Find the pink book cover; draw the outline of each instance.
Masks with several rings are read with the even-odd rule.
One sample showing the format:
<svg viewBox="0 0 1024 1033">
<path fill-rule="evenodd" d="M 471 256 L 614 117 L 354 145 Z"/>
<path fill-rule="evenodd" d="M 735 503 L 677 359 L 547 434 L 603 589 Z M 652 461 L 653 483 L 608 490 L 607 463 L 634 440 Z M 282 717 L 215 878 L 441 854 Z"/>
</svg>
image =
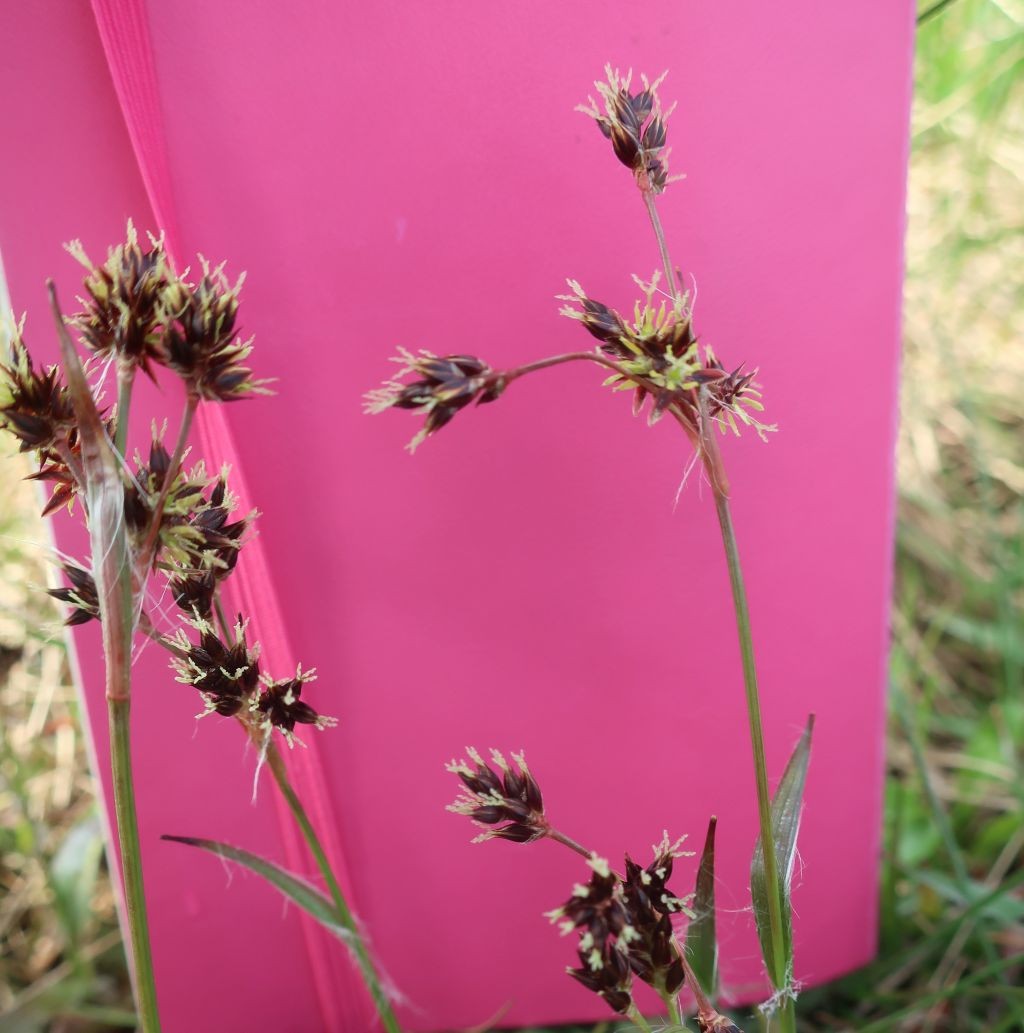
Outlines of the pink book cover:
<svg viewBox="0 0 1024 1033">
<path fill-rule="evenodd" d="M 463 415 L 411 457 L 402 447 L 417 428 L 406 414 L 364 417 L 361 396 L 387 376 L 396 347 L 477 354 L 502 367 L 589 345 L 554 301 L 572 276 L 594 296 L 625 309 L 659 260 L 637 190 L 589 119 L 575 111 L 607 63 L 667 77 L 673 171 L 685 174 L 660 203 L 673 254 L 696 292 L 697 329 L 728 364 L 757 366 L 775 436 L 723 441 L 758 650 L 770 771 L 777 778 L 809 712 L 818 715 L 794 894 L 798 979 L 818 984 L 870 959 L 875 943 L 900 307 L 913 4 L 874 0 L 859 5 L 666 2 L 363 4 L 43 0 L 7 11 L 0 239 L 15 311 L 28 310 L 27 341 L 40 360 L 56 357 L 43 280 L 53 275 L 69 308 L 81 275 L 60 244 L 76 237 L 99 259 L 132 218 L 141 229 L 164 230 L 180 264 L 201 253 L 248 274 L 241 313 L 259 375 L 277 378 L 276 395 L 208 413 L 195 452 L 229 462 L 247 503 L 263 509 L 257 542 L 243 554 L 232 601 L 252 614 L 269 669 L 282 677 L 298 662 L 319 668 L 315 704 L 340 722 L 288 758 L 412 1031 L 609 1018 L 605 1005 L 564 976 L 573 948 L 543 917 L 586 874 L 579 859 L 553 845 L 472 844 L 469 823 L 444 812 L 457 787 L 442 765 L 469 745 L 525 750 L 557 825 L 607 856 L 645 855 L 666 829 L 699 847 L 709 815 L 719 815 L 718 896 L 724 986 L 739 1000 L 764 992 L 747 882 L 757 812 L 729 587 L 710 494 L 694 475 L 675 499 L 691 455 L 680 433 L 631 418 L 626 399 L 600 389 L 601 372 L 566 366 L 512 385 L 500 403 Z M 199 699 L 168 672 L 163 654 L 139 645 L 133 701 L 138 792 L 157 978 L 166 1030 L 364 1031 L 374 1020 L 346 951 L 261 882 L 160 838 L 163 833 L 211 836 L 254 850 L 315 878 L 268 781 L 251 803 L 255 759 L 229 721 L 194 721 Z M 89 627 L 76 636 L 91 735 L 109 797 L 99 635 Z M 167 384 L 143 391 L 132 411 L 132 436 L 141 445 L 153 416 L 176 418 L 181 400 Z M 81 553 L 85 537 L 64 521 L 59 544 Z M 695 861 L 679 865 L 679 890 L 690 888 Z"/>
</svg>

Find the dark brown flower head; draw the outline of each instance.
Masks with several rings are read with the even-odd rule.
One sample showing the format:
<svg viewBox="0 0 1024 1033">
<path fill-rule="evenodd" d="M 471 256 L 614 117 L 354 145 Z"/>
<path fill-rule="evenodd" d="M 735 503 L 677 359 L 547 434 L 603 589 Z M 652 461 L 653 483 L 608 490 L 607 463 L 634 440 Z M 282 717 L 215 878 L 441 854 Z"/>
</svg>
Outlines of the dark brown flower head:
<svg viewBox="0 0 1024 1033">
<path fill-rule="evenodd" d="M 71 584 L 67 587 L 47 590 L 49 595 L 69 605 L 71 610 L 64 622 L 68 627 L 83 624 L 93 619 L 99 619 L 99 606 L 97 589 L 92 574 L 83 568 L 71 562 L 62 563 L 63 574 Z"/>
<path fill-rule="evenodd" d="M 581 939 L 577 954 L 581 965 L 577 968 L 567 967 L 566 972 L 584 987 L 602 997 L 617 1014 L 627 1014 L 632 1006 L 632 975 L 630 966 L 617 944 L 610 941 L 600 946 L 592 945 L 585 934 Z"/>
<path fill-rule="evenodd" d="M 246 622 L 239 616 L 233 630 L 233 637 L 228 641 L 223 641 L 210 622 L 199 617 L 188 622 L 199 634 L 199 643 L 193 643 L 184 629 L 179 629 L 174 641 L 181 655 L 176 655 L 171 662 L 178 682 L 195 686 L 203 697 L 205 708 L 201 716 L 215 712 L 224 716 L 232 716 L 254 704 L 259 685 L 258 647 L 250 648 L 246 642 Z"/>
<path fill-rule="evenodd" d="M 692 918 L 693 914 L 688 910 L 685 899 L 677 897 L 668 889 L 667 883 L 672 874 L 675 858 L 694 856 L 693 852 L 680 850 L 686 836 L 672 842 L 665 831 L 662 841 L 653 847 L 654 859 L 646 868 L 640 866 L 627 855 L 625 859 L 627 893 L 651 907 L 660 914 L 686 913 Z"/>
<path fill-rule="evenodd" d="M 464 815 L 486 830 L 472 841 L 481 842 L 489 839 L 498 838 L 520 843 L 530 842 L 545 836 L 549 830 L 540 789 L 528 768 L 522 753 L 511 753 L 511 764 L 499 750 L 491 750 L 493 768 L 486 764 L 477 750 L 467 747 L 467 760 L 452 760 L 445 768 L 460 779 L 464 788 L 459 797 L 447 809 L 451 812 Z"/>
<path fill-rule="evenodd" d="M 64 443 L 74 427 L 75 417 L 70 395 L 63 383 L 58 366 L 49 366 L 44 371 L 35 368 L 23 340 L 20 325 L 11 339 L 9 361 L 0 365 L 0 425 L 14 435 L 20 442 L 20 452 L 38 451 L 42 460 L 55 445 Z"/>
<path fill-rule="evenodd" d="M 86 296 L 80 299 L 84 310 L 69 320 L 78 330 L 84 345 L 100 357 L 116 357 L 121 366 L 136 366 L 152 377 L 151 363 L 162 361 L 161 339 L 164 295 L 173 278 L 168 262 L 162 238 L 149 237 L 149 248 L 141 247 L 135 227 L 129 221 L 126 242 L 109 250 L 106 261 L 101 265 L 94 265 L 87 256 L 80 241 L 73 241 L 65 247 L 88 271 L 84 284 Z"/>
<path fill-rule="evenodd" d="M 186 613 L 207 619 L 211 617 L 215 595 L 218 585 L 218 579 L 213 570 L 207 570 L 196 573 L 169 578 L 168 584 L 176 605 Z"/>
<path fill-rule="evenodd" d="M 411 452 L 429 436 L 450 422 L 458 411 L 472 403 L 483 404 L 496 400 L 505 388 L 504 377 L 476 357 L 465 355 L 436 356 L 425 350 L 416 355 L 400 348 L 400 355 L 393 360 L 402 366 L 396 376 L 365 396 L 365 412 L 375 414 L 391 408 L 413 409 L 427 416 L 423 428 L 411 441 L 408 447 Z"/>
<path fill-rule="evenodd" d="M 267 381 L 255 380 L 246 362 L 252 350 L 251 339 L 243 342 L 237 332 L 239 297 L 245 274 L 232 286 L 220 266 L 214 268 L 202 261 L 203 275 L 197 285 L 176 280 L 165 294 L 164 305 L 165 328 L 163 338 L 166 365 L 184 380 L 189 390 L 205 400 L 230 401 L 265 393 Z"/>
<path fill-rule="evenodd" d="M 673 110 L 663 111 L 658 92 L 666 74 L 651 82 L 641 74 L 642 90 L 631 92 L 632 72 L 622 75 L 609 64 L 605 68 L 606 80 L 594 82 L 601 100 L 601 106 L 590 96 L 586 105 L 580 105 L 577 109 L 595 120 L 603 135 L 610 140 L 616 157 L 632 171 L 641 189 L 656 194 L 662 193 L 673 177 L 669 177 L 665 122 Z"/>
<path fill-rule="evenodd" d="M 336 725 L 336 719 L 319 714 L 301 698 L 304 684 L 316 679 L 315 669 L 303 672 L 300 667 L 293 678 L 280 680 L 262 679 L 264 688 L 254 703 L 254 709 L 262 716 L 264 728 L 268 733 L 274 727 L 281 732 L 291 747 L 297 740 L 293 734 L 296 724 L 311 725 L 320 730 Z"/>
<path fill-rule="evenodd" d="M 594 853 L 587 862 L 593 871 L 587 883 L 575 885 L 571 896 L 565 904 L 547 913 L 546 917 L 553 922 L 558 922 L 564 936 L 579 928 L 589 934 L 595 944 L 599 946 L 610 937 L 621 937 L 630 924 L 624 901 L 622 880 L 611 869 L 607 860 Z M 625 933 L 625 940 L 629 939 L 631 933 Z"/>
<path fill-rule="evenodd" d="M 753 372 L 746 373 L 740 368 L 728 374 L 709 346 L 700 347 L 693 330 L 691 312 L 686 295 L 658 299 L 660 274 L 656 272 L 649 283 L 633 277 L 644 292 L 644 299 L 636 301 L 631 322 L 603 303 L 590 299 L 577 281 L 568 281 L 572 293 L 559 298 L 565 302 L 559 313 L 580 323 L 601 342 L 600 349 L 617 363 L 621 372 L 615 372 L 604 382 L 615 390 L 634 391 L 634 413 L 639 413 L 648 399 L 652 400 L 647 422 L 654 424 L 671 408 L 680 413 L 695 430 L 700 426 L 702 401 L 709 420 L 738 434 L 741 425 L 753 428 L 762 439 L 776 427 L 761 423 L 756 414 L 763 410 Z"/>
<path fill-rule="evenodd" d="M 587 861 L 592 871 L 588 883 L 576 885 L 568 902 L 545 915 L 553 922 L 558 923 L 564 936 L 578 930 L 580 934 L 577 951 L 581 964 L 579 968 L 568 968 L 567 973 L 588 989 L 602 996 L 615 1012 L 626 1013 L 632 1004 L 632 972 L 628 956 L 629 947 L 637 935 L 630 922 L 625 904 L 622 880 L 611 869 L 607 860 L 595 854 Z"/>
</svg>

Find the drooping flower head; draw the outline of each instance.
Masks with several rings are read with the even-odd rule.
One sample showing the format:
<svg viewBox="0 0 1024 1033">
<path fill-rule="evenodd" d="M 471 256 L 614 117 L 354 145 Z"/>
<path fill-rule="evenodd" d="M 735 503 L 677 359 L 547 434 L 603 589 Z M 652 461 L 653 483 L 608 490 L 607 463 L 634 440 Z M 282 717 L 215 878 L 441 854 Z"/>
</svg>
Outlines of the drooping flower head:
<svg viewBox="0 0 1024 1033">
<path fill-rule="evenodd" d="M 466 816 L 486 830 L 474 839 L 475 843 L 497 838 L 519 843 L 530 842 L 544 837 L 549 830 L 540 789 L 528 767 L 522 753 L 512 753 L 510 763 L 499 750 L 491 750 L 493 768 L 486 764 L 477 750 L 471 747 L 466 750 L 467 760 L 452 760 L 445 768 L 461 780 L 463 787 L 461 794 L 447 809 L 452 812 Z"/>
<path fill-rule="evenodd" d="M 373 415 L 391 408 L 416 410 L 426 416 L 424 426 L 407 446 L 413 452 L 418 445 L 453 419 L 457 412 L 472 403 L 485 404 L 498 398 L 506 386 L 503 377 L 478 358 L 467 355 L 437 356 L 425 350 L 416 355 L 399 348 L 399 355 L 392 360 L 401 366 L 399 372 L 380 387 L 365 394 L 365 411 Z"/>
</svg>

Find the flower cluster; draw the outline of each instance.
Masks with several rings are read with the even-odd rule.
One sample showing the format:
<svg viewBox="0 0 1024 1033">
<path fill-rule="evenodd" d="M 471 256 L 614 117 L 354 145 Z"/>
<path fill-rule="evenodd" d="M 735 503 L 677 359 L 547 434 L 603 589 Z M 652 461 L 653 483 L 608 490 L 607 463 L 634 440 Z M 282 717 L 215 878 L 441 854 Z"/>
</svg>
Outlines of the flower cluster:
<svg viewBox="0 0 1024 1033">
<path fill-rule="evenodd" d="M 251 369 L 245 364 L 252 350 L 252 340 L 243 341 L 237 334 L 236 327 L 240 291 L 244 281 L 244 274 L 232 285 L 225 275 L 223 265 L 213 268 L 203 260 L 203 275 L 196 285 L 177 280 L 169 286 L 164 299 L 165 326 L 163 340 L 165 364 L 180 376 L 192 392 L 206 400 L 233 401 L 258 393 L 266 393 L 266 381 L 253 380 Z"/>
<path fill-rule="evenodd" d="M 66 587 L 48 590 L 49 595 L 69 605 L 71 609 L 64 623 L 69 626 L 84 624 L 93 619 L 99 619 L 99 604 L 97 588 L 92 575 L 86 570 L 71 562 L 64 562 L 61 568 L 70 585 Z"/>
<path fill-rule="evenodd" d="M 635 94 L 630 92 L 632 72 L 622 75 L 609 64 L 605 68 L 606 80 L 594 83 L 601 100 L 601 106 L 590 96 L 586 105 L 580 105 L 577 109 L 595 120 L 601 132 L 611 143 L 616 157 L 632 171 L 641 189 L 656 194 L 663 193 L 669 181 L 665 122 L 673 110 L 663 111 L 658 92 L 666 74 L 652 82 L 641 74 L 642 89 Z"/>
<path fill-rule="evenodd" d="M 520 843 L 530 842 L 544 837 L 549 830 L 540 789 L 526 764 L 523 754 L 511 753 L 512 763 L 508 762 L 501 752 L 492 749 L 491 757 L 497 771 L 486 764 L 477 750 L 467 747 L 467 760 L 452 760 L 445 768 L 460 779 L 464 787 L 459 797 L 446 809 L 466 816 L 486 830 L 473 841 L 475 842 L 498 838 Z"/>
<path fill-rule="evenodd" d="M 10 343 L 10 357 L 7 363 L 0 364 L 0 425 L 18 439 L 21 452 L 36 451 L 42 461 L 60 458 L 54 450 L 64 446 L 75 425 L 75 415 L 70 396 L 57 366 L 50 366 L 43 370 L 36 370 L 22 336 L 23 327 L 19 325 Z"/>
<path fill-rule="evenodd" d="M 627 955 L 628 945 L 634 934 L 626 906 L 622 881 L 611 869 L 607 860 L 593 853 L 588 863 L 593 871 L 587 883 L 576 885 L 569 900 L 562 906 L 546 914 L 549 919 L 560 924 L 563 934 L 580 931 L 577 953 L 581 964 L 578 968 L 567 967 L 567 973 L 588 989 L 602 997 L 615 1012 L 625 1015 L 632 1006 L 632 974 Z"/>
<path fill-rule="evenodd" d="M 580 323 L 599 343 L 600 351 L 615 361 L 617 369 L 605 382 L 616 390 L 634 390 L 634 413 L 639 413 L 648 399 L 653 399 L 648 419 L 653 424 L 672 408 L 695 431 L 703 422 L 702 405 L 709 420 L 738 434 L 740 425 L 750 426 L 762 437 L 775 427 L 763 424 L 755 415 L 763 410 L 754 372 L 746 373 L 740 368 L 728 373 L 710 347 L 699 345 L 692 326 L 692 315 L 685 296 L 658 300 L 660 274 L 655 273 L 649 283 L 636 279 L 645 296 L 635 303 L 631 321 L 626 319 L 619 312 L 589 297 L 577 281 L 568 281 L 572 293 L 559 298 L 565 302 L 559 313 Z"/>
<path fill-rule="evenodd" d="M 654 860 L 645 869 L 626 856 L 626 875 L 624 879 L 610 869 L 608 861 L 593 854 L 588 862 L 592 870 L 588 883 L 576 885 L 568 902 L 547 914 L 551 921 L 558 922 L 563 934 L 580 933 L 577 951 L 582 966 L 566 970 L 582 985 L 603 997 L 615 1011 L 625 1014 L 632 1004 L 632 979 L 634 975 L 664 993 L 675 996 L 683 985 L 685 975 L 680 949 L 674 937 L 671 915 L 682 913 L 692 917 L 685 901 L 675 896 L 667 887 L 675 858 L 684 856 L 679 849 L 682 839 L 672 844 L 666 835 L 654 851 Z"/>
<path fill-rule="evenodd" d="M 135 227 L 129 221 L 126 242 L 110 249 L 105 263 L 94 265 L 88 257 L 80 241 L 73 241 L 65 247 L 88 271 L 84 284 L 86 296 L 79 299 L 84 309 L 69 321 L 79 332 L 83 344 L 95 354 L 103 358 L 115 357 L 122 365 L 138 367 L 153 378 L 152 363 L 163 364 L 161 333 L 164 321 L 164 296 L 173 278 L 162 238 L 149 237 L 149 250 L 141 247 Z"/>
<path fill-rule="evenodd" d="M 259 672 L 259 644 L 249 647 L 246 638 L 247 623 L 239 614 L 230 637 L 225 639 L 219 635 L 210 621 L 198 616 L 187 623 L 199 633 L 199 641 L 194 643 L 184 629 L 179 630 L 173 641 L 176 652 L 172 663 L 178 682 L 191 685 L 198 689 L 204 701 L 204 710 L 200 717 L 213 713 L 225 716 L 238 716 L 267 736 L 276 727 L 291 746 L 297 741 L 293 733 L 296 724 L 310 725 L 318 729 L 333 727 L 335 719 L 319 714 L 301 698 L 303 685 L 315 679 L 315 671 L 302 671 L 300 667 L 292 679 L 274 680 Z"/>
<path fill-rule="evenodd" d="M 496 400 L 505 388 L 505 378 L 476 357 L 465 355 L 437 356 L 425 350 L 416 356 L 404 349 L 399 349 L 400 355 L 392 360 L 402 365 L 400 371 L 380 388 L 367 393 L 365 410 L 369 413 L 375 414 L 391 408 L 412 409 L 426 415 L 424 427 L 410 442 L 408 447 L 411 452 L 429 436 L 450 422 L 458 412 L 473 402 L 484 404 Z"/>
<path fill-rule="evenodd" d="M 104 264 L 94 265 L 78 240 L 67 246 L 70 253 L 88 270 L 81 311 L 68 321 L 78 330 L 83 344 L 99 357 L 115 359 L 124 370 L 141 369 L 153 378 L 153 365 L 164 366 L 180 376 L 190 394 L 206 400 L 230 401 L 266 392 L 265 381 L 255 380 L 246 362 L 252 350 L 251 341 L 240 340 L 236 327 L 242 276 L 232 285 L 226 277 L 223 265 L 213 268 L 201 258 L 202 276 L 197 284 L 174 274 L 161 238 L 149 237 L 149 249 L 144 249 L 133 226 L 129 222 L 126 242 L 111 249 Z"/>
</svg>

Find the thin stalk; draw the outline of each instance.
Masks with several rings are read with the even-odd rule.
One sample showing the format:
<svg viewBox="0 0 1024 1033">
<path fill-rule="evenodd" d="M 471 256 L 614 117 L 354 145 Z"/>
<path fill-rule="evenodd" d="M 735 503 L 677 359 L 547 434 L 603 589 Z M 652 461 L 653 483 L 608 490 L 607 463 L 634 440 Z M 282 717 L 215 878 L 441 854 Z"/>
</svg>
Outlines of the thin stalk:
<svg viewBox="0 0 1024 1033">
<path fill-rule="evenodd" d="M 656 205 L 655 196 L 650 190 L 642 190 L 641 192 L 658 245 L 668 288 L 675 303 L 679 300 L 680 294 L 676 277 L 669 253 L 663 228 Z"/>
<path fill-rule="evenodd" d="M 628 1015 L 643 1033 L 652 1033 L 652 1028 L 636 1007 L 634 1004 L 630 1009 Z"/>
<path fill-rule="evenodd" d="M 133 581 L 124 517 L 124 486 L 92 394 L 73 343 L 65 326 L 52 280 L 48 282 L 51 305 L 63 357 L 68 388 L 77 419 L 94 579 L 97 587 L 105 664 L 115 813 L 120 848 L 127 922 L 132 956 L 133 979 L 142 1033 L 159 1033 L 160 1027 L 149 938 L 133 781 L 129 726 L 133 624 Z"/>
<path fill-rule="evenodd" d="M 329 861 L 310 820 L 288 777 L 284 762 L 275 744 L 271 741 L 267 746 L 266 759 L 279 788 L 287 803 L 313 856 L 329 890 L 340 924 L 351 935 L 350 944 L 384 1027 L 390 1033 L 402 1033 L 399 1026 L 357 924 L 330 865 Z"/>
<path fill-rule="evenodd" d="M 761 845 L 764 861 L 774 971 L 768 972 L 776 990 L 785 990 L 791 961 L 785 951 L 779 870 L 771 824 L 771 801 L 768 783 L 763 728 L 748 604 L 735 532 L 729 507 L 728 484 L 714 432 L 701 397 L 700 404 L 699 451 L 712 487 L 728 567 L 741 655 L 749 727 L 754 765 Z M 676 285 L 671 258 L 653 193 L 644 189 L 642 193 L 674 300 L 678 304 L 681 298 Z M 795 1033 L 795 1007 L 792 998 L 784 994 L 779 1014 L 781 1033 Z M 690 431 L 684 422 L 684 430 Z"/>
<path fill-rule="evenodd" d="M 589 860 L 593 856 L 592 853 L 579 843 L 552 827 L 547 833 L 547 837 L 565 846 Z"/>
<path fill-rule="evenodd" d="M 116 823 L 120 847 L 127 922 L 133 963 L 133 979 L 142 1033 L 159 1033 L 160 1028 L 146 907 L 131 762 L 130 727 L 129 722 L 130 698 L 108 698 L 111 739 L 111 755 Z"/>
<path fill-rule="evenodd" d="M 666 1006 L 669 1021 L 681 1029 L 686 1029 L 682 1016 L 677 997 L 670 994 L 665 991 L 658 992 Z"/>
<path fill-rule="evenodd" d="M 768 785 L 764 738 L 749 612 L 738 547 L 727 496 L 718 488 L 712 474 L 711 480 L 728 567 L 741 655 L 750 735 L 754 762 L 761 844 L 764 862 L 774 969 L 769 973 L 776 990 L 785 990 L 789 964 L 785 951 L 779 870 L 771 825 L 771 803 Z M 784 1033 L 795 1030 L 795 1012 L 792 998 L 785 996 L 780 1009 L 780 1029 Z M 708 429 L 705 435 L 709 437 L 715 432 Z"/>
<path fill-rule="evenodd" d="M 126 454 L 127 438 L 130 409 L 135 370 L 134 364 L 129 363 L 123 366 L 118 365 L 117 376 L 118 387 L 117 408 L 117 416 L 114 442 L 117 453 L 124 458 Z"/>
</svg>

